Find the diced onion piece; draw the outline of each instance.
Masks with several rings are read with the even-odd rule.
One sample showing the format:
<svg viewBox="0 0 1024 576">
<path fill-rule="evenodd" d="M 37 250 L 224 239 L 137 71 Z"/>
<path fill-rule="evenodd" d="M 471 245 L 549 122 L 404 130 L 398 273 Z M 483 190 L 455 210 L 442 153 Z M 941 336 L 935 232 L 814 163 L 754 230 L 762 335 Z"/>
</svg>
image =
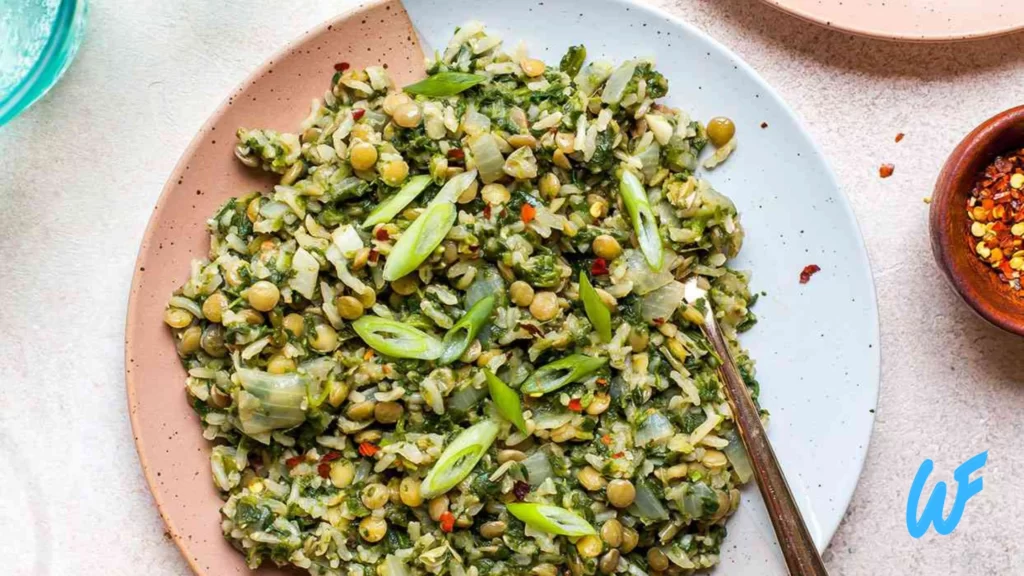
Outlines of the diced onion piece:
<svg viewBox="0 0 1024 576">
<path fill-rule="evenodd" d="M 490 132 L 486 132 L 470 137 L 468 144 L 481 179 L 485 184 L 494 182 L 505 176 L 504 168 L 505 160 L 500 151 L 494 136 Z"/>
<path fill-rule="evenodd" d="M 633 76 L 637 66 L 637 61 L 627 61 L 621 65 L 609 76 L 602 95 L 602 101 L 606 104 L 616 104 L 620 102 L 627 86 Z"/>
<path fill-rule="evenodd" d="M 299 248 L 295 253 L 292 260 L 292 269 L 294 273 L 293 277 L 289 279 L 289 286 L 307 299 L 312 299 L 315 293 L 317 284 L 317 279 L 319 271 L 319 262 L 307 251 L 303 248 Z"/>
</svg>

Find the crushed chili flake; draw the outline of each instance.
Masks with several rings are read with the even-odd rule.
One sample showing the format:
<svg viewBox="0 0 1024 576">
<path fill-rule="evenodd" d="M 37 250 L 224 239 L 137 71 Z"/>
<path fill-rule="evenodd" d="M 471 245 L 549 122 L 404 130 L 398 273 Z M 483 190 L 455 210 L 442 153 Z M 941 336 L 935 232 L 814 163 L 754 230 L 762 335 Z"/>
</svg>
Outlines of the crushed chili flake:
<svg viewBox="0 0 1024 576">
<path fill-rule="evenodd" d="M 483 214 L 485 219 L 490 219 L 491 217 L 491 206 L 492 205 L 488 204 L 484 207 L 483 212 Z"/>
<path fill-rule="evenodd" d="M 358 451 L 362 456 L 367 457 L 371 457 L 375 455 L 379 450 L 377 446 L 371 443 L 364 442 L 359 445 Z"/>
<path fill-rule="evenodd" d="M 385 227 L 381 226 L 375 232 L 375 236 L 378 241 L 386 241 L 390 239 L 390 235 Z"/>
<path fill-rule="evenodd" d="M 800 284 L 807 284 L 810 280 L 813 275 L 821 270 L 819 266 L 815 264 L 811 264 L 804 267 L 800 274 Z"/>
<path fill-rule="evenodd" d="M 905 137 L 905 134 L 901 132 L 895 136 L 895 142 L 898 143 Z"/>
<path fill-rule="evenodd" d="M 887 178 L 891 176 L 894 172 L 894 165 L 890 163 L 880 165 L 882 166 L 879 169 L 879 174 L 881 178 Z"/>
<path fill-rule="evenodd" d="M 352 113 L 353 119 L 354 121 L 358 121 L 363 117 L 365 113 L 365 109 L 355 109 Z"/>
<path fill-rule="evenodd" d="M 600 386 L 607 386 L 608 382 L 605 378 L 599 378 L 596 380 L 596 384 Z"/>
<path fill-rule="evenodd" d="M 524 203 L 521 208 L 521 219 L 524 224 L 528 224 L 535 218 L 536 214 L 536 208 L 531 205 L 527 203 Z"/>
<path fill-rule="evenodd" d="M 593 263 L 591 269 L 592 275 L 597 276 L 608 274 L 609 271 L 606 260 L 603 258 L 596 258 Z"/>
<path fill-rule="evenodd" d="M 371 249 L 368 256 L 368 260 L 371 264 L 375 264 L 378 262 L 379 256 L 379 252 L 376 250 Z"/>
<path fill-rule="evenodd" d="M 580 399 L 574 398 L 569 401 L 568 406 L 569 410 L 576 412 L 581 412 L 583 409 Z"/>
<path fill-rule="evenodd" d="M 528 483 L 521 481 L 515 481 L 512 492 L 517 501 L 523 501 L 530 492 L 530 487 Z"/>
<path fill-rule="evenodd" d="M 662 318 L 655 318 L 651 321 L 657 326 L 660 326 L 664 324 L 666 319 Z"/>
<path fill-rule="evenodd" d="M 762 129 L 766 129 L 768 127 L 768 123 L 766 122 L 762 122 L 760 125 L 760 126 Z"/>
<path fill-rule="evenodd" d="M 455 522 L 455 516 L 450 511 L 446 511 L 440 515 L 440 523 L 441 529 L 445 532 L 450 533 L 454 530 Z"/>
<path fill-rule="evenodd" d="M 969 240 L 976 255 L 993 269 L 1001 281 L 1008 283 L 1014 290 L 1021 291 L 1021 274 L 1024 269 L 1024 199 L 1024 149 L 1019 149 L 998 157 L 978 175 L 967 200 L 967 210 L 969 218 Z"/>
<path fill-rule="evenodd" d="M 321 462 L 317 468 L 318 475 L 322 478 L 328 478 L 330 474 L 331 467 L 329 463 L 325 462 Z"/>
<path fill-rule="evenodd" d="M 601 442 L 606 446 L 611 444 L 612 443 L 612 439 L 610 435 L 606 434 L 601 437 Z"/>
<path fill-rule="evenodd" d="M 450 159 L 460 160 L 465 158 L 465 152 L 460 148 L 453 148 L 448 150 L 447 155 Z"/>
<path fill-rule="evenodd" d="M 619 459 L 625 456 L 625 453 L 623 452 L 616 452 L 618 453 L 614 453 L 612 456 L 613 459 Z"/>
<path fill-rule="evenodd" d="M 350 64 L 347 62 L 341 62 L 334 64 L 334 70 L 340 72 L 346 71 L 350 68 Z"/>
<path fill-rule="evenodd" d="M 304 461 L 305 457 L 302 455 L 296 456 L 289 458 L 285 462 L 286 466 L 290 469 L 296 467 Z"/>
<path fill-rule="evenodd" d="M 340 459 L 342 455 L 340 452 L 335 451 L 331 451 L 324 455 L 321 459 L 322 462 L 331 462 Z"/>
</svg>

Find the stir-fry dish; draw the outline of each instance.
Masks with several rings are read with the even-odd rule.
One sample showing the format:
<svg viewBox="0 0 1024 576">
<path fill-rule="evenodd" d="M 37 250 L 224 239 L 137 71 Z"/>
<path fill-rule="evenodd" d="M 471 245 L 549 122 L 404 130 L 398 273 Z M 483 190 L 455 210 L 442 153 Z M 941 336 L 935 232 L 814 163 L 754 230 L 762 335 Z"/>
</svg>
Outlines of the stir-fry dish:
<svg viewBox="0 0 1024 576">
<path fill-rule="evenodd" d="M 735 126 L 723 117 L 706 126 L 661 103 L 669 84 L 650 61 L 588 62 L 583 46 L 572 47 L 557 66 L 531 59 L 523 46 L 508 54 L 497 36 L 473 22 L 458 29 L 446 49 L 429 62 L 425 81 L 395 88 L 383 67 L 341 68 L 295 133 L 241 128 L 235 153 L 243 164 L 276 174 L 277 186 L 230 200 L 209 220 L 210 259 L 194 261 L 187 281 L 172 297 L 164 314 L 187 372 L 186 391 L 212 447 L 212 478 L 226 500 L 220 512 L 223 533 L 254 568 L 262 564 L 293 565 L 319 576 L 687 574 L 716 565 L 730 515 L 751 472 L 716 371 L 719 362 L 699 328 L 705 305 L 715 310 L 754 396 L 758 390 L 751 361 L 735 336 L 755 323 L 747 275 L 727 267 L 744 239 L 735 206 L 701 176 L 733 151 Z M 684 304 L 682 281 L 697 276 L 709 299 Z"/>
</svg>

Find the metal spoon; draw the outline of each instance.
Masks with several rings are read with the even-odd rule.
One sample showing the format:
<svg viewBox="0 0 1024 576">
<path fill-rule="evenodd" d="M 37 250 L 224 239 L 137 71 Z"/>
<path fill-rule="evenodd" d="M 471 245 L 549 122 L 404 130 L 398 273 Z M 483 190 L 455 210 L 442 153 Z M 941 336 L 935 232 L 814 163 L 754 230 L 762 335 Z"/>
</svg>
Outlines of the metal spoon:
<svg viewBox="0 0 1024 576">
<path fill-rule="evenodd" d="M 790 574 L 798 576 L 827 576 L 827 571 L 805 524 L 760 420 L 760 415 L 738 370 L 713 312 L 706 288 L 701 285 L 702 280 L 695 276 L 684 283 L 684 300 L 703 312 L 702 329 L 721 361 L 719 371 L 740 437 L 750 459 L 758 487 L 765 503 Z"/>
</svg>

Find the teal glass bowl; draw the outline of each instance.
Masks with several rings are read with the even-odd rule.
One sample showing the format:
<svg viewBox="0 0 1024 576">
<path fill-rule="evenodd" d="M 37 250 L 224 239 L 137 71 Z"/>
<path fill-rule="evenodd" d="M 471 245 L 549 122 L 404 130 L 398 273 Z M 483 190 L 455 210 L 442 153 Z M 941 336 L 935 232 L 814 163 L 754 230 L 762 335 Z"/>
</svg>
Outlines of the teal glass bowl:
<svg viewBox="0 0 1024 576">
<path fill-rule="evenodd" d="M 57 82 L 73 60 L 83 37 L 87 11 L 87 0 L 15 0 L 0 2 L 0 126 L 4 125 L 38 100 Z"/>
</svg>

